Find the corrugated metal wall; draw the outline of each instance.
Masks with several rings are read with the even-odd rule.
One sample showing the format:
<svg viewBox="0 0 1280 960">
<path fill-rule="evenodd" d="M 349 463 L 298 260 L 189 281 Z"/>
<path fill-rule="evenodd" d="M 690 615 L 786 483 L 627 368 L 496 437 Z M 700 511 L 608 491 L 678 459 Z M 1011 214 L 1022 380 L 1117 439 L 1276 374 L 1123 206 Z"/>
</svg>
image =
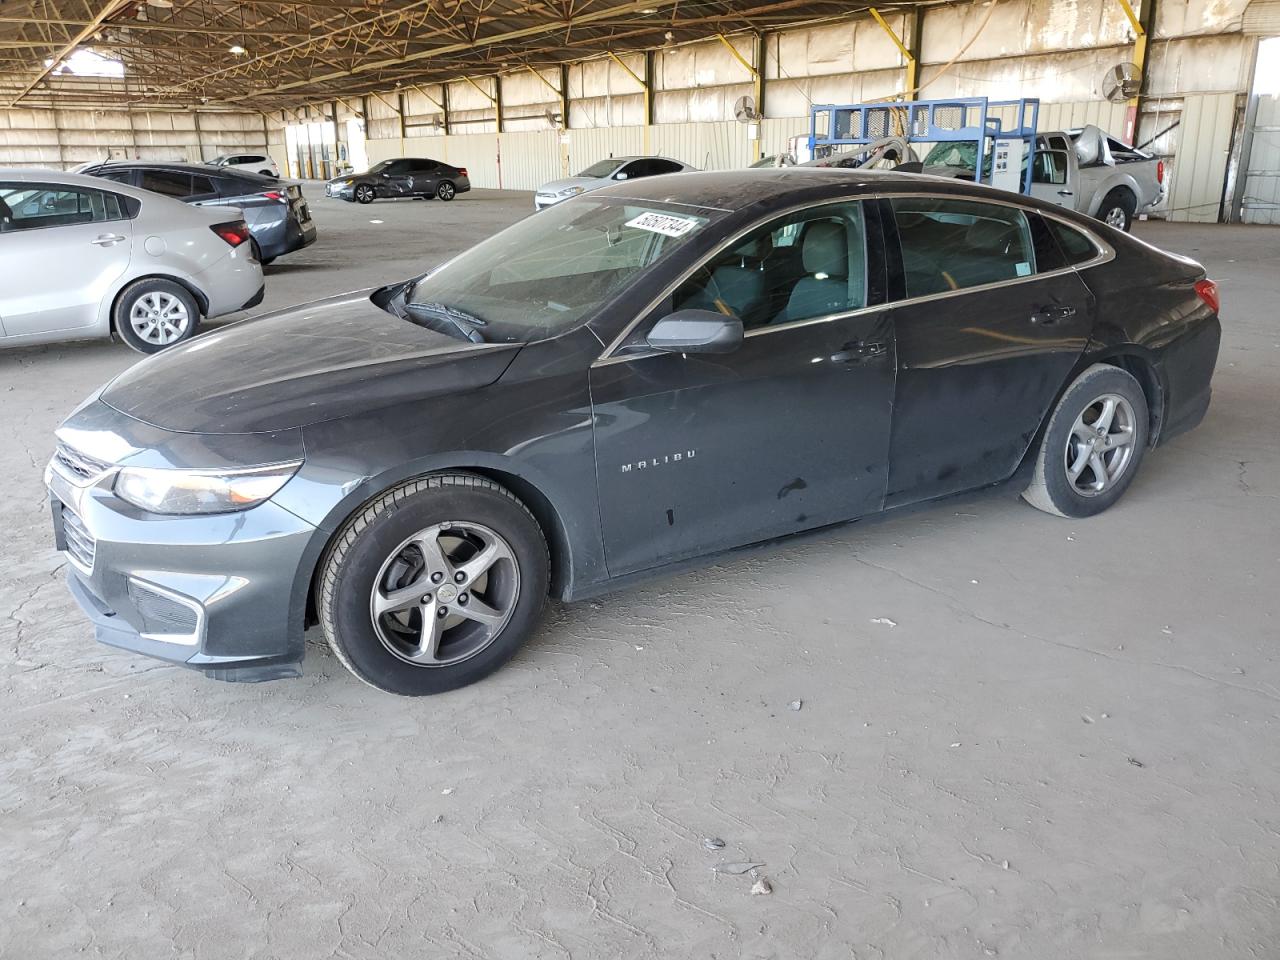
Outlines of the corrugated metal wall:
<svg viewBox="0 0 1280 960">
<path fill-rule="evenodd" d="M 1179 144 L 1195 144 L 1194 149 L 1178 149 L 1170 172 L 1171 182 L 1167 213 L 1170 220 L 1193 222 L 1217 222 L 1221 206 L 1232 131 L 1235 122 L 1237 96 L 1233 93 L 1188 96 L 1184 98 L 1180 125 L 1177 131 Z"/>
<path fill-rule="evenodd" d="M 1280 224 L 1280 96 L 1260 96 L 1258 100 L 1243 197 L 1242 221 L 1247 223 L 1264 224 Z"/>
</svg>

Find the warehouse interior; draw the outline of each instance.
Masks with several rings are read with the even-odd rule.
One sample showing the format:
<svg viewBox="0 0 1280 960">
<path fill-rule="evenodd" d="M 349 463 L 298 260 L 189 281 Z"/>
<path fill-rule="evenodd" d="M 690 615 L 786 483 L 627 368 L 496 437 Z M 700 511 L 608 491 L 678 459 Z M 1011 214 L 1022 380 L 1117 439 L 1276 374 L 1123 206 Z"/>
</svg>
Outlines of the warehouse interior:
<svg viewBox="0 0 1280 960">
<path fill-rule="evenodd" d="M 1280 615 L 1280 336 L 1273 322 L 1280 248 L 1280 0 L 191 0 L 0 0 L 0 170 L 66 174 L 261 155 L 315 222 L 313 239 L 261 267 L 261 297 L 201 323 L 202 342 L 295 307 L 418 277 L 535 214 L 534 191 L 612 158 L 662 156 L 703 171 L 735 172 L 804 149 L 818 105 L 969 99 L 1037 102 L 1039 131 L 1099 130 L 1160 163 L 1160 197 L 1133 217 L 1135 238 L 1199 262 L 1220 290 L 1222 333 L 1209 409 L 1201 426 L 1151 450 L 1125 500 L 1097 518 L 1047 517 L 1002 486 L 724 554 L 575 602 L 550 599 L 544 621 L 507 667 L 475 685 L 420 699 L 384 696 L 349 674 L 316 625 L 306 631 L 302 676 L 263 684 L 231 683 L 100 643 L 65 587 L 68 561 L 50 533 L 49 465 L 59 426 L 99 386 L 166 357 L 142 358 L 115 338 L 6 342 L 0 307 L 0 469 L 13 490 L 0 504 L 7 544 L 0 586 L 0 682 L 9 722 L 0 738 L 0 957 L 461 957 L 1254 958 L 1280 955 L 1280 771 L 1274 761 L 1280 678 L 1274 624 Z M 470 189 L 448 197 L 347 202 L 325 186 L 397 158 L 430 158 L 468 177 Z M 16 259 L 0 244 L 0 284 L 22 285 Z"/>
</svg>

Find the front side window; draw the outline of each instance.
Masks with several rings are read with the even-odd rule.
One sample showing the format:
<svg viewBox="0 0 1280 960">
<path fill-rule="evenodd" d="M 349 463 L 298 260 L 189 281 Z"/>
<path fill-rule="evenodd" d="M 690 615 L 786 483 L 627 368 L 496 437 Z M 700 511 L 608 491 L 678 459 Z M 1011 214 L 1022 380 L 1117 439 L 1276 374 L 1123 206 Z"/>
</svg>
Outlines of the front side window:
<svg viewBox="0 0 1280 960">
<path fill-rule="evenodd" d="M 1030 276 L 1036 272 L 1033 240 L 1026 215 L 1017 207 L 966 200 L 921 196 L 896 198 L 891 201 L 899 235 L 906 296 L 910 298 L 942 293 Z"/>
<path fill-rule="evenodd" d="M 486 342 L 527 342 L 565 333 L 590 319 L 594 311 L 706 228 L 720 214 L 618 199 L 594 201 L 584 198 L 570 204 L 558 205 L 507 228 L 419 281 L 407 293 L 409 315 L 429 326 L 464 325 Z"/>
<path fill-rule="evenodd" d="M 175 198 L 186 198 L 192 194 L 192 178 L 191 174 L 179 171 L 167 170 L 143 170 L 140 182 L 140 188 Z"/>
<path fill-rule="evenodd" d="M 102 191 L 21 183 L 0 183 L 0 232 L 8 232 L 124 219 L 127 214 L 116 195 Z"/>
<path fill-rule="evenodd" d="M 796 212 L 763 225 L 706 262 L 675 291 L 673 308 L 710 310 L 741 318 L 746 329 L 789 323 L 861 308 L 867 304 L 866 242 L 861 202 L 847 202 Z"/>
<path fill-rule="evenodd" d="M 1052 150 L 1040 150 L 1035 153 L 1033 163 L 1033 183 L 1056 185 L 1063 185 L 1067 183 L 1068 156 L 1066 151 Z"/>
</svg>

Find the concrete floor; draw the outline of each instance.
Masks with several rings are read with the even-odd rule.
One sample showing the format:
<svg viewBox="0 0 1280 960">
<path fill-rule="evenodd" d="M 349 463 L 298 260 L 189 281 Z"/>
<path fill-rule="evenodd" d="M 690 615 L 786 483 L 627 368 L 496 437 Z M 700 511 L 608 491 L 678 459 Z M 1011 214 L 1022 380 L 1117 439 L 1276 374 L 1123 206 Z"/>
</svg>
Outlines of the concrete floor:
<svg viewBox="0 0 1280 960">
<path fill-rule="evenodd" d="M 303 680 L 231 686 L 97 645 L 63 587 L 40 482 L 55 425 L 80 397 L 137 359 L 121 345 L 90 343 L 0 353 L 0 473 L 13 483 L 0 511 L 6 543 L 0 586 L 0 957 L 425 958 L 1151 958 L 1155 960 L 1280 957 L 1280 668 L 1275 649 L 1280 610 L 1280 231 L 1141 224 L 1141 236 L 1204 260 L 1223 286 L 1225 331 L 1212 408 L 1202 427 L 1149 456 L 1125 500 L 1101 519 L 1057 520 L 1006 496 L 948 504 L 729 561 L 585 605 L 552 608 L 543 629 L 510 666 L 477 687 L 415 702 L 380 695 L 351 678 L 319 642 L 311 643 Z M 323 200 L 310 188 L 321 241 L 269 270 L 266 309 L 404 276 L 527 214 L 529 195 L 478 191 L 452 204 L 404 202 L 359 207 Z M 751 896 L 752 878 L 712 872 L 718 861 L 757 861 L 774 894 Z M 704 850 L 703 837 L 723 837 L 724 850 Z"/>
</svg>

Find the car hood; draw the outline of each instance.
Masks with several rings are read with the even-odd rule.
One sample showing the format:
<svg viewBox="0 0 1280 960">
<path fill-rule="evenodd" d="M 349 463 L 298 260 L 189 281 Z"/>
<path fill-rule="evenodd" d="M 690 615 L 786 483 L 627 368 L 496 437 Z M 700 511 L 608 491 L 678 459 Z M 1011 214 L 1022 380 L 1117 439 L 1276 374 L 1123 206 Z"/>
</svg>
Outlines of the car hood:
<svg viewBox="0 0 1280 960">
<path fill-rule="evenodd" d="M 108 385 L 100 399 L 125 415 L 168 430 L 193 433 L 254 433 L 282 430 L 443 394 L 477 389 L 497 381 L 523 345 L 519 344 L 472 344 L 423 328 L 384 311 L 370 301 L 368 290 L 323 300 L 235 324 L 167 350 L 139 362 Z"/>
<path fill-rule="evenodd" d="M 538 188 L 538 193 L 555 193 L 573 186 L 579 186 L 589 190 L 597 189 L 610 183 L 609 179 L 588 177 L 569 177 L 544 184 Z"/>
</svg>

